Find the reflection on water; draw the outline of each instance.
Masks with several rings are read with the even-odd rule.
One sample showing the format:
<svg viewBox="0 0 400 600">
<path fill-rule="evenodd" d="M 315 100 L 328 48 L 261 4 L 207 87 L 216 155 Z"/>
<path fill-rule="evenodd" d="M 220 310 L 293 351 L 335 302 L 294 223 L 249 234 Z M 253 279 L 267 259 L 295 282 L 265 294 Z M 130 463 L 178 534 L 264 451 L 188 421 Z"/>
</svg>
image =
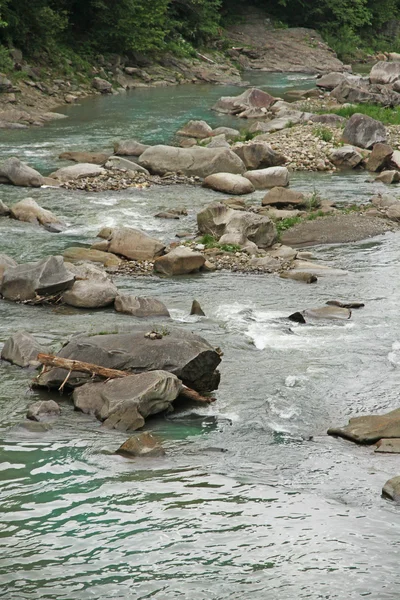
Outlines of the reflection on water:
<svg viewBox="0 0 400 600">
<path fill-rule="evenodd" d="M 172 279 L 115 277 L 122 292 L 159 297 L 166 303 L 178 325 L 200 334 L 224 351 L 218 401 L 210 406 L 180 407 L 173 415 L 153 417 L 147 425 L 161 440 L 167 451 L 166 458 L 131 461 L 112 454 L 127 436 L 103 430 L 95 420 L 75 412 L 68 397 L 28 389 L 32 373 L 0 362 L 0 598 L 7 600 L 66 599 L 213 599 L 353 599 L 372 596 L 385 600 L 397 598 L 399 527 L 396 507 L 379 497 L 383 482 L 399 473 L 400 463 L 396 456 L 375 455 L 371 449 L 326 437 L 326 428 L 354 416 L 398 407 L 400 322 L 398 310 L 400 239 L 395 233 L 362 243 L 312 249 L 317 259 L 349 271 L 348 275 L 322 279 L 312 287 L 270 276 L 217 273 Z M 23 261 L 62 251 L 66 246 L 90 243 L 101 226 L 123 224 L 138 227 L 169 242 L 178 230 L 195 230 L 196 211 L 219 195 L 209 190 L 184 186 L 88 194 L 49 189 L 29 193 L 43 206 L 63 216 L 70 226 L 65 233 L 54 235 L 31 225 L 0 219 L 0 249 Z M 128 96 L 87 101 L 80 107 L 67 107 L 70 119 L 36 130 L 9 132 L 11 146 L 52 169 L 56 153 L 67 148 L 104 148 L 121 135 L 156 141 L 172 135 L 181 123 L 193 117 L 207 118 L 213 124 L 232 123 L 207 111 L 213 100 L 230 89 L 190 86 L 186 88 L 139 90 Z M 125 331 L 135 319 L 109 310 L 96 311 L 62 310 L 1 302 L 0 343 L 19 328 L 30 331 L 53 352 L 74 332 Z M 326 197 L 351 203 L 364 201 L 380 187 L 367 181 L 365 173 L 343 174 L 297 174 L 292 178 L 294 188 L 311 191 L 316 187 Z M 296 310 L 320 305 L 331 299 L 362 300 L 367 304 L 349 323 L 302 325 L 290 323 L 286 317 Z M 63 413 L 50 432 L 35 434 L 17 427 L 31 401 L 50 397 L 60 402 Z M 189 216 L 173 222 L 153 218 L 158 210 L 185 205 Z M 11 203 L 28 195 L 25 190 L 3 187 L 2 200 Z M 207 316 L 203 319 L 187 315 L 194 297 L 200 302 Z M 263 193 L 256 192 L 249 200 L 258 204 Z M 10 151 L 5 142 L 1 150 L 4 156 Z"/>
</svg>

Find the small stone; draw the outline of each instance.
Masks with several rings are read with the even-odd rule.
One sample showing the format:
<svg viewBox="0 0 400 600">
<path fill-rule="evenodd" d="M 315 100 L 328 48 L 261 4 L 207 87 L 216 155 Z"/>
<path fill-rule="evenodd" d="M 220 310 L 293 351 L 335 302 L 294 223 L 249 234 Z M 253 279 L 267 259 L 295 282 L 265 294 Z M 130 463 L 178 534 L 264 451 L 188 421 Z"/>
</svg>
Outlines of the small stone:
<svg viewBox="0 0 400 600">
<path fill-rule="evenodd" d="M 116 452 L 118 454 L 132 458 L 137 457 L 143 458 L 144 457 L 160 457 L 165 455 L 165 451 L 163 448 L 150 432 L 144 432 L 139 435 L 130 437 L 120 446 Z"/>
</svg>

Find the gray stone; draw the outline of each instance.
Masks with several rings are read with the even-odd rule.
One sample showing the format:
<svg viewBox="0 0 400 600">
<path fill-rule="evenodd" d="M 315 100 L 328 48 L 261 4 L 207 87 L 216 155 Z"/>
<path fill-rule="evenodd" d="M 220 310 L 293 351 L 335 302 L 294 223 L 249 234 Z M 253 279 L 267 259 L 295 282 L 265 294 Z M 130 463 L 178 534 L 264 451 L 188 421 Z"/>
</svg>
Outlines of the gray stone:
<svg viewBox="0 0 400 600">
<path fill-rule="evenodd" d="M 116 311 L 119 312 L 137 317 L 160 317 L 162 316 L 167 317 L 171 316 L 165 304 L 155 298 L 149 297 L 138 297 L 131 295 L 120 295 L 116 297 L 114 306 Z"/>
<path fill-rule="evenodd" d="M 108 93 L 112 93 L 112 84 L 109 82 L 103 79 L 95 76 L 92 82 L 93 87 L 101 93 L 103 94 Z"/>
<path fill-rule="evenodd" d="M 381 439 L 377 442 L 375 450 L 376 453 L 400 454 L 400 438 L 395 438 L 393 439 Z"/>
<path fill-rule="evenodd" d="M 232 140 L 233 139 L 240 136 L 240 131 L 236 129 L 222 126 L 217 128 L 212 131 L 212 136 L 217 136 L 222 134 L 225 135 L 226 139 Z"/>
<path fill-rule="evenodd" d="M 1 295 L 6 299 L 16 301 L 21 301 L 33 299 L 37 296 L 42 296 L 51 295 L 70 288 L 74 282 L 74 275 L 65 268 L 62 256 L 51 256 L 37 262 L 29 263 L 7 268 L 4 273 L 0 288 Z"/>
<path fill-rule="evenodd" d="M 0 253 L 0 286 L 1 284 L 2 278 L 5 271 L 7 269 L 10 267 L 15 267 L 17 266 L 17 262 L 13 259 L 7 255 L 5 254 Z"/>
<path fill-rule="evenodd" d="M 400 180 L 400 174 L 398 171 L 394 170 L 385 170 L 380 173 L 375 179 L 375 181 L 379 181 L 385 184 L 391 184 L 398 183 Z"/>
<path fill-rule="evenodd" d="M 303 206 L 306 204 L 306 200 L 302 192 L 288 189 L 284 187 L 274 187 L 262 198 L 262 206 L 268 206 L 285 207 L 289 205 L 296 206 Z"/>
<path fill-rule="evenodd" d="M 79 280 L 75 282 L 72 288 L 64 292 L 62 296 L 62 301 L 71 306 L 82 308 L 102 308 L 112 304 L 118 294 L 118 290 L 115 285 L 108 280 L 103 281 L 92 279 L 87 280 Z"/>
<path fill-rule="evenodd" d="M 103 168 L 101 166 L 89 163 L 77 163 L 79 164 L 72 165 L 58 169 L 58 170 L 50 174 L 50 177 L 58 180 L 64 182 L 71 181 L 83 178 L 90 177 L 96 177 L 100 175 L 105 174 L 107 171 Z"/>
<path fill-rule="evenodd" d="M 205 315 L 205 314 L 201 307 L 199 302 L 197 300 L 193 300 L 191 308 L 190 315 L 206 316 Z"/>
<path fill-rule="evenodd" d="M 203 139 L 209 137 L 213 135 L 213 131 L 211 127 L 203 120 L 191 120 L 178 131 L 177 134 L 178 135 L 191 138 L 199 139 Z"/>
<path fill-rule="evenodd" d="M 57 417 L 61 414 L 61 409 L 57 403 L 52 400 L 47 401 L 40 401 L 36 402 L 29 406 L 27 413 L 27 418 L 34 421 L 40 421 L 50 419 Z"/>
<path fill-rule="evenodd" d="M 0 163 L 0 178 L 4 178 L 10 183 L 16 186 L 27 187 L 39 187 L 44 184 L 44 179 L 40 173 L 19 160 L 17 157 L 12 157 Z"/>
<path fill-rule="evenodd" d="M 243 247 L 249 247 L 248 242 L 252 242 L 258 248 L 264 249 L 270 247 L 276 241 L 277 235 L 275 226 L 273 222 L 269 217 L 243 211 L 233 211 L 233 214 L 227 223 L 223 234 L 219 240 L 221 244 L 237 244 Z"/>
<path fill-rule="evenodd" d="M 312 115 L 309 120 L 315 123 L 319 123 L 333 127 L 339 127 L 346 122 L 346 118 L 342 117 L 339 115 L 327 113 L 328 114 L 320 114 Z"/>
<path fill-rule="evenodd" d="M 363 156 L 353 146 L 349 145 L 344 146 L 340 147 L 333 150 L 329 157 L 330 161 L 338 168 L 346 168 L 351 169 L 355 168 L 360 165 L 363 160 Z"/>
<path fill-rule="evenodd" d="M 110 156 L 110 153 L 91 152 L 79 151 L 67 151 L 60 154 L 59 157 L 60 160 L 67 160 L 79 163 L 102 165 L 107 161 Z"/>
<path fill-rule="evenodd" d="M 149 175 L 149 171 L 140 165 L 127 159 L 116 156 L 110 156 L 104 166 L 108 169 L 114 169 L 118 170 L 127 171 L 140 172 Z"/>
<path fill-rule="evenodd" d="M 339 72 L 328 73 L 323 75 L 316 80 L 316 86 L 322 88 L 326 90 L 333 90 L 338 85 L 344 81 L 348 81 L 345 73 Z"/>
<path fill-rule="evenodd" d="M 143 144 L 135 140 L 125 140 L 114 143 L 114 154 L 121 156 L 140 156 L 146 150 L 152 146 Z"/>
<path fill-rule="evenodd" d="M 374 172 L 382 170 L 390 164 L 390 160 L 393 154 L 393 149 L 390 145 L 381 143 L 376 143 L 373 147 L 372 151 L 367 160 L 366 166 L 368 170 Z"/>
<path fill-rule="evenodd" d="M 269 94 L 257 88 L 250 88 L 236 97 L 221 97 L 218 101 L 212 108 L 214 110 L 226 114 L 232 114 L 242 118 L 251 117 L 260 117 L 265 115 L 270 107 L 277 100 Z"/>
<path fill-rule="evenodd" d="M 156 258 L 154 264 L 154 270 L 159 273 L 171 276 L 187 274 L 198 272 L 203 266 L 205 262 L 205 257 L 199 252 L 192 251 L 191 249 L 184 247 L 177 247 L 172 250 L 166 255 Z"/>
<path fill-rule="evenodd" d="M 204 179 L 203 186 L 213 189 L 213 190 L 234 195 L 242 195 L 254 192 L 254 186 L 248 179 L 238 174 L 224 173 L 215 173 L 217 174 L 210 175 Z"/>
<path fill-rule="evenodd" d="M 361 113 L 355 113 L 347 122 L 343 134 L 343 141 L 361 148 L 371 149 L 376 143 L 386 143 L 387 139 L 387 133 L 385 127 L 381 122 Z"/>
<path fill-rule="evenodd" d="M 112 253 L 123 256 L 132 260 L 153 260 L 157 257 L 163 254 L 165 247 L 163 243 L 155 239 L 136 229 L 125 227 L 112 229 L 109 250 Z"/>
<path fill-rule="evenodd" d="M 78 247 L 70 247 L 65 250 L 63 255 L 65 260 L 69 262 L 75 262 L 86 261 L 103 264 L 104 266 L 109 268 L 114 267 L 118 267 L 122 262 L 120 258 L 113 253 L 90 248 Z"/>
<path fill-rule="evenodd" d="M 380 61 L 373 66 L 370 73 L 369 79 L 372 84 L 392 84 L 400 79 L 400 63 L 396 62 Z"/>
<path fill-rule="evenodd" d="M 149 332 L 147 327 L 133 327 L 129 333 L 85 336 L 76 336 L 61 349 L 57 356 L 88 362 L 104 367 L 140 373 L 145 371 L 166 370 L 173 373 L 182 380 L 184 384 L 200 392 L 210 391 L 217 388 L 219 383 L 219 374 L 216 369 L 221 360 L 220 356 L 213 347 L 201 337 L 181 328 L 168 327 L 161 339 L 152 340 L 144 335 Z M 38 377 L 38 384 L 45 387 L 58 388 L 64 380 L 67 374 L 65 369 L 53 368 Z M 69 387 L 75 387 L 90 380 L 90 375 L 73 371 L 68 381 Z"/>
<path fill-rule="evenodd" d="M 11 211 L 11 210 L 1 199 L 0 202 L 0 217 L 5 216 L 9 216 Z"/>
<path fill-rule="evenodd" d="M 248 170 L 253 169 L 261 169 L 281 165 L 285 163 L 285 158 L 273 150 L 269 144 L 263 141 L 253 141 L 246 144 L 238 145 L 231 148 L 242 160 Z"/>
<path fill-rule="evenodd" d="M 387 481 L 383 487 L 382 492 L 383 497 L 394 501 L 399 504 L 400 500 L 400 475 Z"/>
<path fill-rule="evenodd" d="M 384 438 L 400 438 L 400 409 L 396 409 L 387 413 L 380 415 L 367 415 L 353 418 L 349 420 L 349 424 L 345 427 L 331 428 L 327 431 L 329 435 L 337 436 L 361 444 L 373 444 Z"/>
<path fill-rule="evenodd" d="M 243 175 L 254 185 L 255 189 L 266 189 L 276 187 L 286 187 L 289 183 L 289 170 L 285 167 L 270 167 L 270 168 L 248 171 Z"/>
<path fill-rule="evenodd" d="M 45 226 L 55 224 L 63 228 L 64 224 L 56 215 L 54 215 L 51 211 L 41 208 L 33 198 L 27 198 L 18 202 L 11 207 L 11 217 L 17 220 Z"/>
<path fill-rule="evenodd" d="M 165 456 L 165 451 L 158 441 L 154 437 L 150 432 L 144 432 L 136 436 L 131 437 L 122 444 L 116 452 L 118 454 L 128 457 L 141 457 L 139 458 L 147 457 L 151 458 Z"/>
<path fill-rule="evenodd" d="M 169 172 L 181 172 L 187 176 L 196 176 L 204 178 L 215 173 L 224 172 L 237 174 L 241 174 L 245 171 L 245 167 L 242 161 L 232 150 L 225 148 L 210 148 L 198 146 L 187 148 L 181 148 L 162 145 L 158 145 L 149 148 L 140 156 L 139 163 L 152 173 L 162 175 Z"/>
<path fill-rule="evenodd" d="M 18 331 L 9 338 L 5 343 L 1 353 L 1 359 L 21 367 L 38 366 L 37 355 L 40 353 L 45 351 L 33 337 L 32 335 L 24 331 Z"/>
<path fill-rule="evenodd" d="M 305 323 L 314 320 L 347 320 L 351 318 L 351 310 L 346 308 L 342 308 L 337 306 L 325 306 L 312 309 L 308 309 L 294 313 L 288 317 L 289 319 L 297 322 L 303 322 Z"/>
</svg>

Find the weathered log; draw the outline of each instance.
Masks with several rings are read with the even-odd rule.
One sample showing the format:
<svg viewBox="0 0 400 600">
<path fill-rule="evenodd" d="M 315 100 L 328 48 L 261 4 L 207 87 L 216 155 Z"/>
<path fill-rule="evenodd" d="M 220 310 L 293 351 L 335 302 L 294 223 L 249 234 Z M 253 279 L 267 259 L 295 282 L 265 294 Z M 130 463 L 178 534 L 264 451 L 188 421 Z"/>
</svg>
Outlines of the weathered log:
<svg viewBox="0 0 400 600">
<path fill-rule="evenodd" d="M 76 360 L 68 359 L 43 353 L 38 353 L 37 360 L 46 367 L 57 367 L 69 371 L 63 383 L 60 387 L 61 392 L 72 371 L 82 372 L 100 376 L 107 380 L 117 378 L 125 377 L 133 374 L 130 372 L 102 367 L 94 364 Z M 184 385 L 179 395 L 189 400 L 206 403 L 214 402 L 217 398 L 203 396 L 194 390 Z"/>
</svg>

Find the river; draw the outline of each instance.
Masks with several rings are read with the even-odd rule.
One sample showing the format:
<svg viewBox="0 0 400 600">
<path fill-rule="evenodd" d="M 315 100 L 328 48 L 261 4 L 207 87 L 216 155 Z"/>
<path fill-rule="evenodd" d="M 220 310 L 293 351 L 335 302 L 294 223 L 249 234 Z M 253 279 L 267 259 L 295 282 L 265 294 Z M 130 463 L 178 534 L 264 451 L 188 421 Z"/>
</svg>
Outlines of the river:
<svg viewBox="0 0 400 600">
<path fill-rule="evenodd" d="M 168 305 L 176 325 L 199 333 L 224 352 L 216 404 L 177 412 L 148 421 L 146 428 L 157 434 L 167 451 L 166 458 L 129 461 L 112 453 L 128 436 L 102 430 L 94 419 L 75 412 L 68 398 L 52 394 L 62 407 L 62 415 L 51 431 L 37 435 L 15 427 L 25 416 L 27 405 L 44 396 L 28 388 L 32 373 L 0 362 L 0 598 L 7 600 L 135 600 L 154 599 L 233 600 L 356 599 L 366 597 L 396 600 L 400 587 L 398 568 L 400 529 L 397 507 L 380 497 L 384 481 L 400 473 L 400 457 L 374 454 L 373 450 L 326 436 L 327 427 L 346 423 L 349 417 L 397 408 L 400 356 L 399 275 L 400 235 L 392 233 L 364 242 L 314 248 L 312 253 L 322 262 L 350 271 L 347 275 L 325 278 L 310 286 L 274 277 L 223 272 L 171 279 L 152 277 L 115 277 L 119 289 L 138 295 L 156 295 Z M 57 153 L 72 149 L 100 150 L 109 148 L 114 140 L 133 137 L 149 143 L 169 141 L 180 125 L 192 118 L 205 118 L 212 125 L 237 125 L 237 120 L 212 113 L 209 108 L 219 96 L 240 93 L 241 89 L 194 85 L 174 88 L 142 89 L 115 97 L 97 97 L 59 110 L 70 117 L 38 129 L 0 132 L 0 156 L 16 155 L 48 173 L 58 164 Z M 178 230 L 195 230 L 195 212 L 219 195 L 212 191 L 186 186 L 128 190 L 95 194 L 48 189 L 30 191 L 2 186 L 1 199 L 7 203 L 31 196 L 67 220 L 69 228 L 59 236 L 18 221 L 0 220 L 0 249 L 23 262 L 62 251 L 69 245 L 89 244 L 102 225 L 130 225 L 170 241 Z M 55 352 L 72 333 L 126 330 L 133 318 L 110 310 L 90 311 L 0 303 L 0 342 L 4 342 L 15 330 L 26 329 Z M 367 174 L 297 174 L 290 179 L 292 188 L 320 192 L 325 198 L 353 202 L 367 200 L 382 185 L 367 183 Z M 348 322 L 302 326 L 286 322 L 285 317 L 296 310 L 320 305 L 331 299 L 363 300 L 367 305 Z M 307 77 L 258 74 L 256 84 L 282 95 L 287 88 L 313 85 Z M 153 218 L 156 211 L 175 206 L 186 206 L 189 216 L 173 222 Z M 207 318 L 187 316 L 193 297 L 200 301 Z M 249 200 L 259 203 L 262 193 L 256 192 Z"/>
</svg>

